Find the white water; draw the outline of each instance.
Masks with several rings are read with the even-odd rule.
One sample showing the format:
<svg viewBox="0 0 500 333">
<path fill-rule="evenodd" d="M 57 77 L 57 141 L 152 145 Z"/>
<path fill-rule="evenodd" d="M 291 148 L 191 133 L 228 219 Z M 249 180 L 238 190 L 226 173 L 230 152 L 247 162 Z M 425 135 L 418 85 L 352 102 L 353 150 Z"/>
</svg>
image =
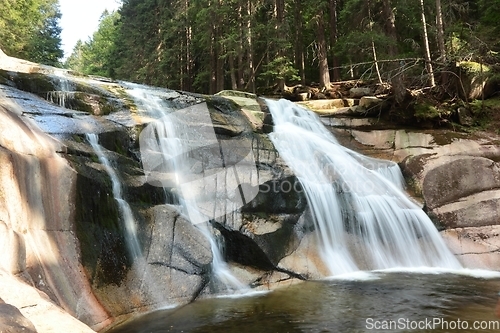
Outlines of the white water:
<svg viewBox="0 0 500 333">
<path fill-rule="evenodd" d="M 448 249 L 434 226 L 426 214 L 408 198 L 402 190 L 403 178 L 396 163 L 365 157 L 341 146 L 333 136 L 322 124 L 315 114 L 291 102 L 284 100 L 277 101 L 267 100 L 267 104 L 272 115 L 275 126 L 270 137 L 282 157 L 295 173 L 303 186 L 310 207 L 312 211 L 321 245 L 321 254 L 332 275 L 345 274 L 361 270 L 387 269 L 397 267 L 439 267 L 453 269 L 460 269 L 461 265 Z"/>
<path fill-rule="evenodd" d="M 47 93 L 47 100 L 61 107 L 66 108 L 68 99 L 74 98 L 74 88 L 73 86 L 66 76 L 66 73 L 62 71 L 56 71 L 54 79 L 56 81 L 56 85 L 57 91 L 51 91 Z"/>
<path fill-rule="evenodd" d="M 114 198 L 118 204 L 119 211 L 124 223 L 126 232 L 126 239 L 131 256 L 135 259 L 142 258 L 142 253 L 137 236 L 136 223 L 131 209 L 127 201 L 123 199 L 121 183 L 116 173 L 109 160 L 106 156 L 101 145 L 98 143 L 98 135 L 91 133 L 86 134 L 87 139 L 93 148 L 97 155 L 101 164 L 105 167 L 106 171 L 110 177 L 112 182 L 112 190 Z"/>
<path fill-rule="evenodd" d="M 206 148 L 220 150 L 219 145 L 214 133 L 212 123 L 208 112 L 198 105 L 175 111 L 168 106 L 166 101 L 172 93 L 136 85 L 128 85 L 128 94 L 132 96 L 142 115 L 155 119 L 142 132 L 140 137 L 141 159 L 149 183 L 162 187 L 177 194 L 178 208 L 181 214 L 201 231 L 210 243 L 213 258 L 212 263 L 212 271 L 217 280 L 223 284 L 226 290 L 237 291 L 245 290 L 246 286 L 233 276 L 222 256 L 219 244 L 208 221 L 216 217 L 223 215 L 234 202 L 219 198 L 218 194 L 228 190 L 220 182 L 220 178 L 214 170 L 219 171 L 222 164 L 205 169 L 204 162 L 190 156 L 191 152 L 199 151 Z M 229 178 L 227 171 L 223 176 Z M 208 161 L 209 164 L 218 162 Z"/>
</svg>

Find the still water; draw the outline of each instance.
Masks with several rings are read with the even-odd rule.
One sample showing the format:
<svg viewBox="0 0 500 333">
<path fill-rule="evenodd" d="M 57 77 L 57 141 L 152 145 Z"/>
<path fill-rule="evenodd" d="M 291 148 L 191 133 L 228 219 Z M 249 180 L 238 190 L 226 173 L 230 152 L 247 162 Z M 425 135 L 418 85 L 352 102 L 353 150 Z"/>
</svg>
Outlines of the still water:
<svg viewBox="0 0 500 333">
<path fill-rule="evenodd" d="M 431 274 L 403 272 L 381 272 L 365 274 L 354 278 L 309 281 L 289 286 L 271 292 L 242 297 L 216 298 L 201 300 L 174 309 L 157 311 L 135 318 L 108 332 L 117 333 L 198 332 L 278 332 L 399 332 L 500 332 L 500 319 L 495 316 L 494 310 L 497 300 L 497 294 L 500 289 L 500 278 L 484 278 L 458 274 Z M 486 329 L 474 328 L 474 325 L 483 325 Z"/>
</svg>

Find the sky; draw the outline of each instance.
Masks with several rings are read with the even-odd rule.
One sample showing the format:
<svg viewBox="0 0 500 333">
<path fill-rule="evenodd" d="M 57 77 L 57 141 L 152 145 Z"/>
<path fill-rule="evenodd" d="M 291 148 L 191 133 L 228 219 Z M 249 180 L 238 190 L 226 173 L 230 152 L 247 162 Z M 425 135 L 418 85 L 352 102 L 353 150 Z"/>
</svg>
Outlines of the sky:
<svg viewBox="0 0 500 333">
<path fill-rule="evenodd" d="M 60 22 L 62 30 L 61 34 L 63 51 L 65 55 L 64 58 L 67 58 L 71 53 L 78 40 L 87 41 L 97 29 L 101 15 L 106 8 L 109 11 L 115 10 L 119 8 L 121 1 L 119 0 L 59 0 L 60 8 L 62 15 Z"/>
</svg>

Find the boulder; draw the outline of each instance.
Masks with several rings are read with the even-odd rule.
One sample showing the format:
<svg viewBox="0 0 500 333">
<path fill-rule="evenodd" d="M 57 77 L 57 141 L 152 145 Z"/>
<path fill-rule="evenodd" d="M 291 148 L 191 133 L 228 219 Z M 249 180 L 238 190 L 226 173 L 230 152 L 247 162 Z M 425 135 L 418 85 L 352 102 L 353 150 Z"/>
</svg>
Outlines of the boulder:
<svg viewBox="0 0 500 333">
<path fill-rule="evenodd" d="M 360 107 L 366 110 L 379 107 L 382 104 L 383 100 L 378 98 L 374 96 L 362 96 L 360 99 L 359 103 L 359 107 Z"/>
<path fill-rule="evenodd" d="M 359 87 L 355 88 L 351 88 L 349 91 L 349 93 L 351 98 L 360 98 L 364 96 L 367 96 L 372 94 L 372 92 L 371 88 L 365 87 Z"/>
<path fill-rule="evenodd" d="M 464 156 L 440 156 L 440 157 L 429 159 L 426 164 L 422 173 L 422 192 L 428 208 L 431 209 L 453 202 L 473 194 L 498 188 L 500 188 L 500 167 L 493 161 L 484 157 Z"/>
</svg>

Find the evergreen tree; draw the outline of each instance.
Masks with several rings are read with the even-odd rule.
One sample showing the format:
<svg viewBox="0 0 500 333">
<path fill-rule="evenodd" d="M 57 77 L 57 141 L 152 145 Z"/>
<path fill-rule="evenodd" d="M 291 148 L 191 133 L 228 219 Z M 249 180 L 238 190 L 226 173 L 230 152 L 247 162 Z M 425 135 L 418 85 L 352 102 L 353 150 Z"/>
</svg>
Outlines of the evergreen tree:
<svg viewBox="0 0 500 333">
<path fill-rule="evenodd" d="M 54 66 L 60 65 L 60 59 L 64 56 L 61 46 L 61 27 L 59 26 L 59 22 L 61 15 L 59 8 L 58 0 L 48 0 L 40 5 L 39 10 L 41 17 L 40 23 L 34 33 L 30 37 L 27 47 L 27 51 L 29 55 L 29 59 L 36 62 Z"/>
<path fill-rule="evenodd" d="M 0 3 L 0 46 L 8 55 L 46 64 L 51 65 L 58 65 L 63 53 L 61 49 L 61 43 L 59 21 L 61 15 L 59 9 L 59 5 L 57 0 L 2 0 Z"/>
<path fill-rule="evenodd" d="M 78 41 L 74 48 L 72 53 L 65 63 L 65 67 L 70 68 L 81 73 L 111 77 L 115 76 L 114 68 L 117 60 L 114 59 L 115 43 L 117 39 L 117 32 L 119 28 L 120 20 L 120 16 L 118 12 L 113 12 L 109 13 L 106 9 L 101 16 L 100 22 L 97 30 L 93 35 L 91 39 L 86 42 Z"/>
<path fill-rule="evenodd" d="M 116 30 L 114 43 L 94 45 L 83 43 L 75 49 L 101 68 L 100 61 L 110 59 L 104 72 L 119 78 L 178 89 L 209 93 L 229 88 L 251 91 L 276 84 L 283 89 L 286 83 L 300 82 L 307 84 L 317 82 L 328 88 L 331 73 L 335 80 L 351 78 L 377 78 L 398 87 L 401 100 L 406 91 L 401 73 L 408 74 L 404 59 L 419 59 L 416 66 L 411 66 L 414 75 L 421 75 L 425 64 L 437 63 L 435 71 L 439 73 L 441 62 L 458 61 L 471 54 L 481 54 L 481 60 L 498 51 L 498 27 L 495 12 L 500 0 L 426 0 L 423 8 L 421 1 L 405 0 L 132 0 L 124 0 Z M 111 55 L 101 53 L 106 48 L 111 48 Z"/>
</svg>

